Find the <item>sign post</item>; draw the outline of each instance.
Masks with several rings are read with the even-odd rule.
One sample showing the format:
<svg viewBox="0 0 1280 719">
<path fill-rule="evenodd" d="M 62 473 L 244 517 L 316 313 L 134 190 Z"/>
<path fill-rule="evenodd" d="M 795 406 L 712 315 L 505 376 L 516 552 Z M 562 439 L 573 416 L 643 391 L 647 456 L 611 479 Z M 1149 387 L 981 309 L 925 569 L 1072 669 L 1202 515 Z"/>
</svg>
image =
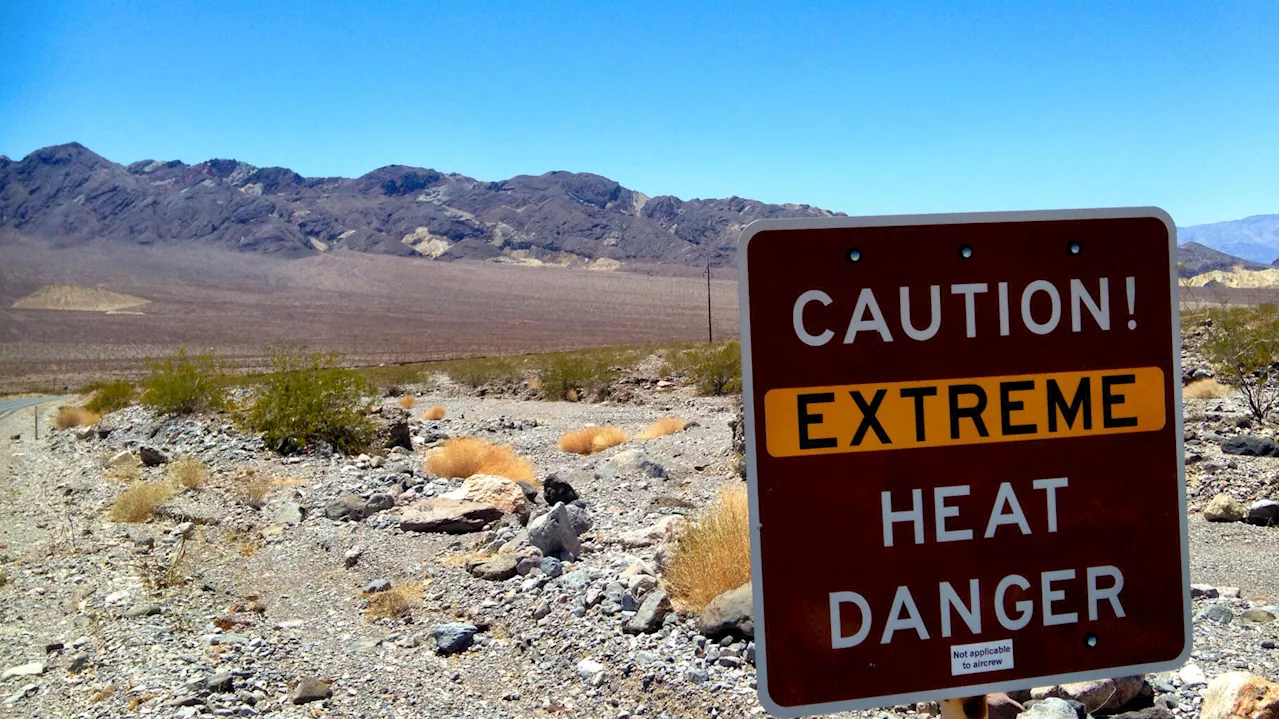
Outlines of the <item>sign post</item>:
<svg viewBox="0 0 1280 719">
<path fill-rule="evenodd" d="M 1149 208 L 1010 213 L 758 221 L 744 229 L 739 248 L 741 322 L 752 537 L 752 564 L 760 700 L 773 715 L 790 716 L 978 694 L 1176 668 L 1191 651 L 1174 226 L 1164 211 Z"/>
</svg>

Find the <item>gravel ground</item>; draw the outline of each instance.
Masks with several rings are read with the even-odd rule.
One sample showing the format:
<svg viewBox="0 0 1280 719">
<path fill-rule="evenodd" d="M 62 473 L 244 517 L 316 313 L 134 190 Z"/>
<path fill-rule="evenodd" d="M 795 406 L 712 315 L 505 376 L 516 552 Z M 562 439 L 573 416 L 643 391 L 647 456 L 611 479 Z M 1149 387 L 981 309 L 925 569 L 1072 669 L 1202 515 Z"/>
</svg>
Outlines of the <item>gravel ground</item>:
<svg viewBox="0 0 1280 719">
<path fill-rule="evenodd" d="M 20 428 L 12 416 L 0 425 L 0 572 L 0 670 L 39 661 L 44 672 L 0 681 L 0 712 L 18 716 L 527 717 L 732 717 L 764 714 L 755 699 L 754 645 L 736 639 L 719 646 L 699 637 L 696 617 L 672 612 L 655 633 L 627 634 L 621 628 L 645 593 L 663 547 L 636 541 L 635 534 L 673 515 L 695 515 L 724 487 L 740 484 L 730 446 L 735 404 L 641 383 L 629 389 L 627 403 L 548 403 L 511 396 L 474 397 L 446 384 L 424 389 L 413 415 L 436 403 L 449 409 L 441 422 L 413 420 L 414 449 L 377 460 L 331 457 L 280 458 L 264 451 L 260 442 L 216 421 L 159 421 L 135 407 L 105 419 L 115 430 L 106 438 L 79 439 L 73 430 L 38 440 L 9 440 Z M 574 485 L 593 526 L 582 534 L 583 555 L 554 577 L 540 570 L 497 582 L 471 576 L 465 562 L 482 550 L 512 541 L 521 528 L 504 520 L 486 531 L 457 535 L 402 531 L 399 521 L 414 498 L 437 495 L 461 484 L 428 476 L 420 467 L 425 447 L 445 435 L 476 435 L 511 445 L 533 461 L 541 478 L 553 472 Z M 1203 681 L 1237 668 L 1274 678 L 1277 669 L 1275 610 L 1278 560 L 1276 528 L 1207 523 L 1195 510 L 1190 517 L 1192 582 L 1241 591 L 1195 598 L 1195 670 L 1147 678 L 1160 700 L 1180 716 L 1195 716 Z M 103 467 L 116 452 L 142 444 L 200 457 L 212 471 L 207 485 L 174 498 L 147 523 L 131 525 L 107 522 L 106 511 L 122 486 Z M 640 445 L 668 476 L 597 479 L 629 444 L 584 459 L 555 449 L 561 433 L 588 424 L 617 424 L 632 432 L 667 414 L 694 421 L 696 427 Z M 1226 402 L 1220 409 L 1189 404 L 1188 412 L 1222 416 L 1187 423 L 1206 464 L 1221 464 L 1188 482 L 1237 495 L 1243 501 L 1276 497 L 1274 458 L 1224 458 L 1213 441 L 1218 429 L 1239 423 L 1239 409 Z M 380 578 L 398 587 L 421 587 L 422 597 L 408 618 L 369 619 L 364 588 Z M 364 497 L 393 494 L 394 507 L 356 522 L 327 519 L 328 506 L 348 493 Z M 431 628 L 461 621 L 479 630 L 470 649 L 449 655 L 437 654 Z M 244 493 L 249 469 L 273 482 L 263 505 L 251 506 Z M 291 698 L 313 678 L 333 697 L 296 706 Z M 896 707 L 856 716 L 917 716 L 913 707 Z M 159 467 L 142 470 L 157 479 L 166 471 Z M 299 508 L 307 516 L 298 524 L 289 519 Z M 384 415 L 395 413 L 393 400 L 384 400 Z"/>
</svg>

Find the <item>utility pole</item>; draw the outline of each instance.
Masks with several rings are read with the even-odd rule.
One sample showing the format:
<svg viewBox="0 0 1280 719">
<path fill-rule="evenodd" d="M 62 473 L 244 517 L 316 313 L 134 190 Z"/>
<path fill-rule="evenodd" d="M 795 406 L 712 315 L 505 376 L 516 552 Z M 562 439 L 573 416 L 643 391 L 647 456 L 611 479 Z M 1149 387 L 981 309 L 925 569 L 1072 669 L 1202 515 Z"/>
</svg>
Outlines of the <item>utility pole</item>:
<svg viewBox="0 0 1280 719">
<path fill-rule="evenodd" d="M 708 258 L 706 268 L 707 296 L 707 311 L 708 343 L 713 342 L 712 329 L 711 287 L 711 273 L 710 262 Z"/>
</svg>

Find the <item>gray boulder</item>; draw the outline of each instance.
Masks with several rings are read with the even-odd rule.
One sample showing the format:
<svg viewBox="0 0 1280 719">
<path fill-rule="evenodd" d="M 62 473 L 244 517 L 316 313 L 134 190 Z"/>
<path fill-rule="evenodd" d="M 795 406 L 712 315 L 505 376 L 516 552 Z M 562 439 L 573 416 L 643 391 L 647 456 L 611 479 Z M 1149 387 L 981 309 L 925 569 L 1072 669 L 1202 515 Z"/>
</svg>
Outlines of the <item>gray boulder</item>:
<svg viewBox="0 0 1280 719">
<path fill-rule="evenodd" d="M 491 559 L 473 565 L 470 570 L 472 575 L 478 578 L 491 581 L 502 581 L 517 575 L 517 559 L 510 555 L 500 555 Z"/>
<path fill-rule="evenodd" d="M 1018 719 L 1084 719 L 1083 706 L 1076 702 L 1072 702 L 1054 697 L 1027 703 L 1027 710 L 1018 715 Z M 1081 711 L 1076 710 L 1078 706 Z"/>
<path fill-rule="evenodd" d="M 472 623 L 449 623 L 435 626 L 431 628 L 431 634 L 436 646 L 435 650 L 437 654 L 448 655 L 463 651 L 470 647 L 478 628 Z"/>
<path fill-rule="evenodd" d="M 290 695 L 291 702 L 296 705 L 332 698 L 332 690 L 329 685 L 313 677 L 303 677 Z"/>
<path fill-rule="evenodd" d="M 343 495 L 326 505 L 325 514 L 327 518 L 337 521 L 360 521 L 364 516 L 365 501 L 356 495 L 348 493 Z"/>
<path fill-rule="evenodd" d="M 575 534 L 580 535 L 588 531 L 592 528 L 593 524 L 587 509 L 577 504 L 566 504 L 565 507 L 569 515 Z"/>
<path fill-rule="evenodd" d="M 620 452 L 604 462 L 596 470 L 595 475 L 596 479 L 610 482 L 631 479 L 667 479 L 667 473 L 664 467 L 651 459 L 642 449 L 629 449 Z"/>
<path fill-rule="evenodd" d="M 563 572 L 563 564 L 557 557 L 548 557 L 541 558 L 539 566 L 541 571 L 547 576 L 551 578 L 559 577 Z"/>
<path fill-rule="evenodd" d="M 1275 500 L 1263 499 L 1252 503 L 1246 512 L 1245 521 L 1251 524 L 1261 526 L 1274 526 L 1280 522 L 1280 505 Z"/>
<path fill-rule="evenodd" d="M 1216 622 L 1220 624 L 1230 624 L 1234 619 L 1234 615 L 1230 608 L 1222 604 L 1212 604 L 1199 611 L 1195 616 L 1195 620 L 1207 620 Z"/>
<path fill-rule="evenodd" d="M 1078 702 L 1093 712 L 1107 712 L 1116 710 L 1142 694 L 1147 685 L 1143 676 L 1126 676 L 1113 678 L 1068 683 L 1047 687 L 1032 689 L 1031 699 L 1037 700 L 1056 698 L 1074 702 Z"/>
<path fill-rule="evenodd" d="M 395 506 L 395 500 L 387 494 L 383 493 L 374 493 L 366 502 L 363 509 L 364 516 L 371 516 L 376 513 L 390 509 Z"/>
<path fill-rule="evenodd" d="M 666 616 L 671 610 L 671 603 L 665 591 L 659 589 L 650 593 L 639 607 L 635 615 L 623 626 L 623 631 L 630 634 L 653 633 L 660 629 Z"/>
<path fill-rule="evenodd" d="M 138 457 L 140 461 L 144 466 L 149 467 L 159 466 L 168 462 L 169 458 L 162 452 L 149 446 L 141 446 L 138 450 Z"/>
<path fill-rule="evenodd" d="M 1274 440 L 1243 435 L 1222 440 L 1221 445 L 1223 454 L 1264 457 L 1275 457 L 1280 456 L 1280 448 Z"/>
<path fill-rule="evenodd" d="M 401 518 L 400 528 L 405 531 L 436 532 L 455 534 L 479 531 L 488 524 L 501 518 L 504 513 L 500 507 L 463 500 L 436 498 L 418 502 L 406 509 Z"/>
<path fill-rule="evenodd" d="M 558 503 L 548 512 L 530 521 L 528 528 L 530 543 L 542 551 L 546 555 L 557 555 L 563 551 L 570 559 L 576 559 L 581 549 L 577 534 L 574 530 L 571 517 L 564 504 Z"/>
<path fill-rule="evenodd" d="M 205 678 L 204 683 L 204 688 L 208 691 L 214 693 L 224 693 L 232 691 L 233 687 L 233 678 L 228 672 L 217 672 Z"/>
<path fill-rule="evenodd" d="M 699 632 L 710 639 L 717 640 L 725 636 L 732 636 L 744 639 L 754 639 L 752 586 L 749 582 L 739 587 L 721 594 L 712 600 L 702 611 L 699 618 Z"/>
</svg>

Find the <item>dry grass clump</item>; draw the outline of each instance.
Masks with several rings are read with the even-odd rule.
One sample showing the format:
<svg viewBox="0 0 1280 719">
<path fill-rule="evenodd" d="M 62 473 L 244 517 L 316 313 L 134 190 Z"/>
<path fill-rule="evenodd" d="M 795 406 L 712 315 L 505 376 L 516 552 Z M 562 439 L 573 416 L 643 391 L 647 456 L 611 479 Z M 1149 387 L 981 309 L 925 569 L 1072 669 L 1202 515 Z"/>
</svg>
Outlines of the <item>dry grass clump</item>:
<svg viewBox="0 0 1280 719">
<path fill-rule="evenodd" d="M 236 471 L 232 478 L 235 496 L 244 504 L 255 509 L 260 509 L 265 505 L 268 494 L 275 485 L 271 478 L 251 467 L 242 467 Z"/>
<path fill-rule="evenodd" d="M 418 583 L 409 586 L 395 587 L 388 590 L 368 595 L 368 603 L 366 611 L 366 615 L 369 619 L 396 618 L 408 616 L 415 607 L 419 606 L 422 602 L 423 589 Z"/>
<path fill-rule="evenodd" d="M 100 415 L 83 407 L 73 406 L 63 406 L 58 408 L 54 423 L 58 429 L 66 429 L 76 427 L 95 425 L 100 419 Z"/>
<path fill-rule="evenodd" d="M 443 406 L 435 405 L 422 414 L 421 419 L 424 420 L 439 420 L 445 418 L 446 410 Z"/>
<path fill-rule="evenodd" d="M 567 433 L 560 437 L 558 444 L 560 450 L 581 455 L 589 455 L 626 442 L 631 438 L 620 428 L 608 426 L 588 426 Z"/>
<path fill-rule="evenodd" d="M 415 408 L 417 400 L 413 395 L 405 395 L 400 397 L 397 403 L 401 408 L 408 409 Z"/>
<path fill-rule="evenodd" d="M 750 580 L 750 550 L 748 504 L 745 488 L 726 489 L 701 518 L 681 532 L 664 574 L 664 580 L 673 599 L 691 611 L 699 611 L 721 593 L 738 587 Z"/>
<path fill-rule="evenodd" d="M 145 521 L 157 507 L 172 497 L 174 493 L 172 486 L 164 482 L 148 482 L 136 484 L 126 489 L 118 496 L 113 505 L 110 514 L 111 522 L 137 523 Z"/>
<path fill-rule="evenodd" d="M 445 478 L 466 478 L 476 474 L 496 475 L 516 481 L 536 482 L 532 461 L 518 456 L 510 446 L 498 445 L 473 437 L 450 439 L 428 455 L 425 461 L 425 469 L 434 475 Z"/>
<path fill-rule="evenodd" d="M 122 462 L 109 468 L 106 474 L 107 477 L 123 484 L 130 484 L 141 481 L 143 477 L 142 464 L 137 460 L 132 458 L 128 461 Z"/>
<path fill-rule="evenodd" d="M 182 456 L 169 463 L 168 468 L 169 477 L 178 484 L 189 489 L 198 489 L 208 480 L 208 472 L 203 463 L 199 459 L 188 456 Z"/>
<path fill-rule="evenodd" d="M 673 417 L 666 417 L 658 420 L 646 427 L 636 438 L 640 440 L 650 440 L 658 437 L 683 431 L 688 424 L 686 420 Z"/>
<path fill-rule="evenodd" d="M 1220 399 L 1230 396 L 1233 391 L 1231 387 L 1220 383 L 1211 377 L 1194 381 L 1183 387 L 1183 399 Z"/>
</svg>

